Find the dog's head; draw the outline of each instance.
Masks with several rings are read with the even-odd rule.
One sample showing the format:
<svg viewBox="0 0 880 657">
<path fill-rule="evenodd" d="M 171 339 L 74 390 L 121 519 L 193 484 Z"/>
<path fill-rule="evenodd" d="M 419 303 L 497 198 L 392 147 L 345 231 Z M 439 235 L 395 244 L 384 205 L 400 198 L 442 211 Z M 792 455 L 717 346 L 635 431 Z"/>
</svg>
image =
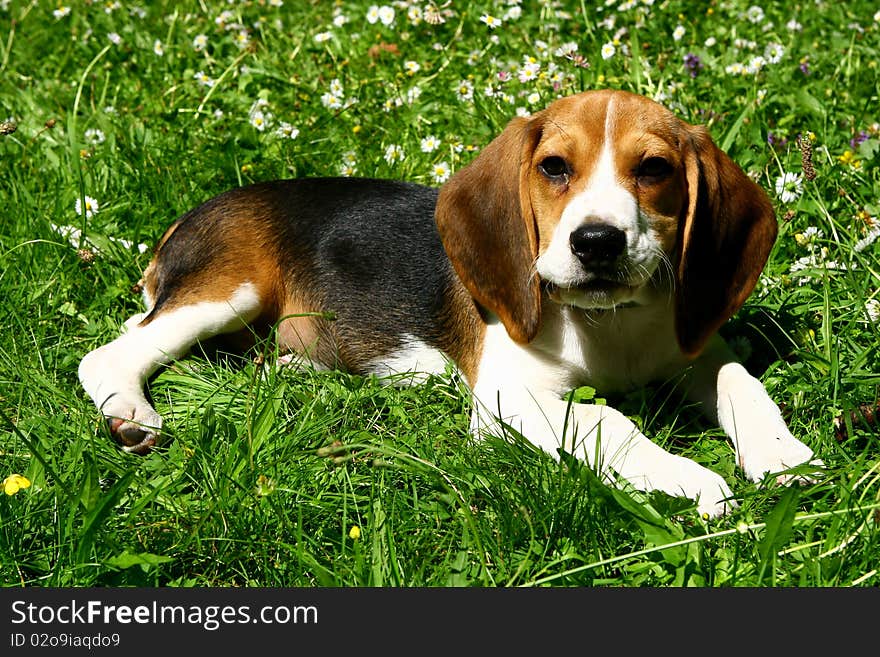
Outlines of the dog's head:
<svg viewBox="0 0 880 657">
<path fill-rule="evenodd" d="M 554 302 L 591 310 L 645 302 L 657 287 L 672 282 L 678 342 L 684 354 L 696 355 L 713 332 L 740 308 L 754 287 L 776 237 L 777 226 L 771 204 L 765 193 L 714 143 L 704 129 L 687 124 L 656 103 L 641 96 L 619 91 L 592 91 L 561 99 L 527 119 L 518 117 L 469 164 L 454 175 L 440 191 L 436 217 L 443 244 L 459 276 L 477 302 L 500 317 L 512 339 L 524 343 L 534 339 L 540 324 L 542 283 Z"/>
</svg>

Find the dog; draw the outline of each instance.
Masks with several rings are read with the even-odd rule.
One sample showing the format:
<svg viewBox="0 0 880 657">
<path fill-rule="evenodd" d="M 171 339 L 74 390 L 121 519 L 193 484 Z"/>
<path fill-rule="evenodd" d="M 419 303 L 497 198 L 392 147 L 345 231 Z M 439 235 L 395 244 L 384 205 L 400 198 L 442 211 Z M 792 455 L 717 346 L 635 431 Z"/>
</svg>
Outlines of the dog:
<svg viewBox="0 0 880 657">
<path fill-rule="evenodd" d="M 141 281 L 147 312 L 131 317 L 120 337 L 86 354 L 79 367 L 80 382 L 107 420 L 111 433 L 128 452 L 145 453 L 156 444 L 163 421 L 144 396 L 145 382 L 157 368 L 185 355 L 195 343 L 223 334 L 275 337 L 279 351 L 292 354 L 300 364 L 384 376 L 400 372 L 443 373 L 451 360 L 474 395 L 471 430 L 476 435 L 514 430 L 558 459 L 560 448 L 585 461 L 607 480 L 693 499 L 702 517 L 719 517 L 737 504 L 723 477 L 648 440 L 626 416 L 607 405 L 566 402 L 565 393 L 586 384 L 609 395 L 680 375 L 690 399 L 731 438 L 738 464 L 750 480 L 762 482 L 769 473 L 785 484 L 796 476 L 787 471 L 801 464 L 822 465 L 810 448 L 794 437 L 761 382 L 747 372 L 717 332 L 750 296 L 774 244 L 778 228 L 769 197 L 714 143 L 705 128 L 688 124 L 646 97 L 615 90 L 596 90 L 561 98 L 531 116 L 514 118 L 478 155 L 437 190 L 405 182 L 347 178 L 310 178 L 260 183 L 227 191 L 181 217 L 162 235 Z"/>
</svg>

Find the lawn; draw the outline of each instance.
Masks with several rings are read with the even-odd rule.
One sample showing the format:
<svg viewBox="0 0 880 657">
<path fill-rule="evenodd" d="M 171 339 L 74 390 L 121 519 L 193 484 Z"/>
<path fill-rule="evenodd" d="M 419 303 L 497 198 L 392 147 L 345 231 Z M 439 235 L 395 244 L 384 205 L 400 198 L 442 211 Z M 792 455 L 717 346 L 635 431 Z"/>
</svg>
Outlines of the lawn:
<svg viewBox="0 0 880 657">
<path fill-rule="evenodd" d="M 880 101 L 880 13 L 875 2 L 624 1 L 600 2 L 423 2 L 299 1 L 68 2 L 0 0 L 0 481 L 0 583 L 10 586 L 878 586 L 880 580 L 880 429 L 873 415 L 880 392 Z M 730 443 L 676 395 L 674 380 L 610 401 L 658 443 L 725 475 L 741 506 L 726 517 L 705 523 L 685 500 L 607 488 L 585 465 L 550 457 L 515 439 L 468 440 L 468 395 L 453 372 L 408 389 L 338 372 L 293 372 L 274 366 L 270 343 L 245 358 L 197 353 L 163 370 L 150 383 L 150 392 L 165 421 L 166 445 L 143 458 L 119 451 L 76 378 L 82 355 L 118 334 L 123 321 L 142 308 L 136 285 L 154 242 L 176 217 L 221 191 L 247 183 L 286 177 L 360 175 L 440 185 L 491 140 L 512 116 L 536 111 L 559 96 L 604 86 L 635 91 L 663 102 L 686 121 L 707 125 L 717 143 L 769 192 L 777 208 L 780 235 L 756 292 L 722 331 L 780 406 L 794 434 L 809 445 L 828 466 L 816 483 L 790 488 L 749 483 L 738 470 Z M 582 403 L 602 403 L 602 390 Z"/>
</svg>

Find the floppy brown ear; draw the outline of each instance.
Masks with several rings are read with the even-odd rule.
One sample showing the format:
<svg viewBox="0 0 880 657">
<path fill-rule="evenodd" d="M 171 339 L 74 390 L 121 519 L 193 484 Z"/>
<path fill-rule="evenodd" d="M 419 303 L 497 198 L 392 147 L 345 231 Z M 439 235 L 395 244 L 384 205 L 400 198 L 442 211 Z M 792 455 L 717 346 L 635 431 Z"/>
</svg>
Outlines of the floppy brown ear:
<svg viewBox="0 0 880 657">
<path fill-rule="evenodd" d="M 540 283 L 533 266 L 537 256 L 537 232 L 528 192 L 528 179 L 532 152 L 539 137 L 538 125 L 523 118 L 516 118 L 468 165 L 456 173 L 440 190 L 436 211 L 436 222 L 445 249 L 458 275 L 474 299 L 484 307 L 499 316 L 512 340 L 526 344 L 536 336 L 540 322 Z"/>
<path fill-rule="evenodd" d="M 697 355 L 712 334 L 741 307 L 753 289 L 766 262 L 776 237 L 778 228 L 771 202 L 762 189 L 754 182 L 722 151 L 714 144 L 704 128 L 690 127 L 684 144 L 688 195 L 688 204 L 679 238 L 678 278 L 676 292 L 676 330 L 679 344 L 683 352 L 691 357 Z"/>
</svg>

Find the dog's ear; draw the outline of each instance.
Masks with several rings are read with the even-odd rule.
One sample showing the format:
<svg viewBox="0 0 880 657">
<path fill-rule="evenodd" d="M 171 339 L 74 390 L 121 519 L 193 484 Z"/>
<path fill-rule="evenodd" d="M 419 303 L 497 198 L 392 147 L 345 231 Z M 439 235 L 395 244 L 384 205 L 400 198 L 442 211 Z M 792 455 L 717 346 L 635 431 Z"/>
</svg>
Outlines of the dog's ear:
<svg viewBox="0 0 880 657">
<path fill-rule="evenodd" d="M 771 202 L 762 189 L 754 182 L 720 149 L 712 141 L 705 128 L 688 126 L 684 142 L 688 201 L 679 236 L 679 255 L 675 304 L 677 338 L 682 351 L 689 356 L 697 355 L 714 332 L 741 307 L 753 289 L 766 262 L 776 237 L 778 228 Z"/>
<path fill-rule="evenodd" d="M 460 279 L 477 302 L 498 316 L 512 339 L 520 343 L 527 343 L 535 337 L 540 323 L 540 283 L 534 265 L 538 252 L 537 231 L 528 191 L 528 179 L 533 151 L 540 136 L 537 122 L 517 117 L 468 165 L 456 173 L 440 190 L 436 212 L 436 222 L 445 249 Z"/>
</svg>

